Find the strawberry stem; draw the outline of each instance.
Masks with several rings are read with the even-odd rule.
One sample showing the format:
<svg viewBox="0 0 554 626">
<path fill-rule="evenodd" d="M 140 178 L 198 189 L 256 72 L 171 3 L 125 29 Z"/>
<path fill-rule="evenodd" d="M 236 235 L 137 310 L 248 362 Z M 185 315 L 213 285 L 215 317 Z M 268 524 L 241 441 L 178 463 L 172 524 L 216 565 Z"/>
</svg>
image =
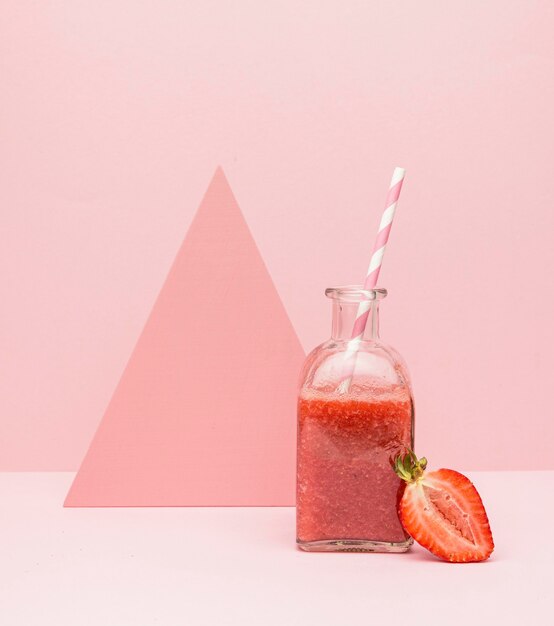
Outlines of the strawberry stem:
<svg viewBox="0 0 554 626">
<path fill-rule="evenodd" d="M 407 452 L 398 454 L 391 462 L 392 467 L 396 474 L 407 483 L 416 482 L 422 478 L 427 465 L 427 460 L 424 456 L 419 460 L 413 451 L 408 448 Z"/>
</svg>

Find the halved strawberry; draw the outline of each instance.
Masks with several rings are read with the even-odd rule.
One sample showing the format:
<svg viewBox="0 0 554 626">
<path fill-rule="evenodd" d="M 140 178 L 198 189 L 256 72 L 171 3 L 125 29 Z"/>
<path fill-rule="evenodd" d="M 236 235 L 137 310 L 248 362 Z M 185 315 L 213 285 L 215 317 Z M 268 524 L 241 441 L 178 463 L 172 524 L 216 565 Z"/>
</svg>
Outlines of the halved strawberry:
<svg viewBox="0 0 554 626">
<path fill-rule="evenodd" d="M 440 558 L 453 562 L 466 562 L 481 561 L 487 559 L 495 548 L 486 512 L 477 490 L 468 478 L 456 471 L 447 468 L 425 473 L 427 461 L 423 456 L 419 461 L 413 452 L 409 452 L 396 458 L 393 463 L 394 470 L 407 484 L 399 506 L 399 516 L 406 531 L 421 545 Z"/>
</svg>

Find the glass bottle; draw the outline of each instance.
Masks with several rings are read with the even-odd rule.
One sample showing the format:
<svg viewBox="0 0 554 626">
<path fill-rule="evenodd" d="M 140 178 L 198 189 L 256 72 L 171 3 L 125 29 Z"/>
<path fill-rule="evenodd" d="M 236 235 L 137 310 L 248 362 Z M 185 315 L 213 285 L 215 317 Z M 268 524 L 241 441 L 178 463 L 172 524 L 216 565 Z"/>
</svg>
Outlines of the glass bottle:
<svg viewBox="0 0 554 626">
<path fill-rule="evenodd" d="M 365 290 L 360 286 L 328 288 L 325 292 L 333 304 L 332 337 L 308 355 L 302 370 L 298 402 L 297 477 L 297 542 L 300 548 L 309 551 L 346 551 L 405 552 L 413 542 L 400 523 L 396 509 L 403 490 L 403 483 L 391 468 L 390 459 L 408 447 L 413 448 L 414 410 L 411 386 L 406 366 L 398 353 L 379 338 L 379 303 L 387 294 L 385 289 Z M 351 377 L 345 382 L 346 364 L 352 357 L 351 333 L 361 302 L 369 309 L 365 332 L 358 346 Z"/>
</svg>

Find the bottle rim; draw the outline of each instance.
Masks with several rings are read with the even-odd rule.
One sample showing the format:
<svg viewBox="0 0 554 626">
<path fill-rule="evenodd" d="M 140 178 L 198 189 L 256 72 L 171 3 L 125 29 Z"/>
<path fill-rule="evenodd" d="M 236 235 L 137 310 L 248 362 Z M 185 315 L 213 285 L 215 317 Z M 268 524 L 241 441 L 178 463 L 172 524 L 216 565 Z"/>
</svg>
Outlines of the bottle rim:
<svg viewBox="0 0 554 626">
<path fill-rule="evenodd" d="M 369 289 L 364 289 L 363 285 L 342 285 L 344 286 L 330 287 L 325 290 L 325 294 L 328 298 L 345 302 L 359 302 L 380 300 L 386 297 L 388 293 L 386 289 L 382 288 Z"/>
</svg>

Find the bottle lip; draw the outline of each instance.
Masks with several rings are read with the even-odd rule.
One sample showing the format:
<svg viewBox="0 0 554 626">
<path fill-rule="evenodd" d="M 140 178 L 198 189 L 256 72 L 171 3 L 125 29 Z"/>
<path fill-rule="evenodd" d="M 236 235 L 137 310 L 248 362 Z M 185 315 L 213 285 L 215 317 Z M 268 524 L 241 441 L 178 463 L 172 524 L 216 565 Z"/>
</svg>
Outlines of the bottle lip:
<svg viewBox="0 0 554 626">
<path fill-rule="evenodd" d="M 380 300 L 386 297 L 388 292 L 385 288 L 364 289 L 363 285 L 344 285 L 342 286 L 332 287 L 325 289 L 325 294 L 328 298 L 348 302 L 358 302 Z"/>
</svg>

